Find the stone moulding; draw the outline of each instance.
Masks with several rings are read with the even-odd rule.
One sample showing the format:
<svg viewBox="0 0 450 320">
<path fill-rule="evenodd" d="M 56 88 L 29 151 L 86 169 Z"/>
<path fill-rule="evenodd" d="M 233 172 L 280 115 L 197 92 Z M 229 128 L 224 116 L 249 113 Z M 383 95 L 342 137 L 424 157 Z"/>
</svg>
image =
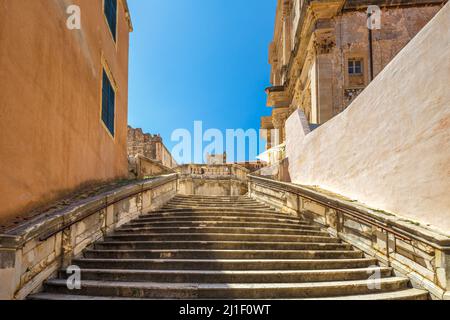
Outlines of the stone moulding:
<svg viewBox="0 0 450 320">
<path fill-rule="evenodd" d="M 137 218 L 140 214 L 158 209 L 173 197 L 177 191 L 178 174 L 169 174 L 154 179 L 137 182 L 73 204 L 68 207 L 48 216 L 40 216 L 15 228 L 0 236 L 0 299 L 23 299 L 31 293 L 40 289 L 44 281 L 60 269 L 70 264 L 71 259 L 80 254 L 84 249 L 110 232 L 133 219 Z"/>
<path fill-rule="evenodd" d="M 125 17 L 127 21 L 129 29 L 129 32 L 133 32 L 133 26 L 130 12 L 127 0 L 121 0 L 125 11 Z"/>
<path fill-rule="evenodd" d="M 270 107 L 280 108 L 284 108 L 289 107 L 292 101 L 292 99 L 288 92 L 284 90 L 283 86 L 279 88 L 283 88 L 281 91 L 281 89 L 273 90 L 266 90 L 267 94 L 267 101 L 266 105 Z"/>
<path fill-rule="evenodd" d="M 450 237 L 432 230 L 405 220 L 398 216 L 385 212 L 374 210 L 352 201 L 330 194 L 295 184 L 276 181 L 271 179 L 249 175 L 249 196 L 284 212 L 304 218 L 321 226 L 324 230 L 363 251 L 366 255 L 377 258 L 381 263 L 392 267 L 396 273 L 409 277 L 412 284 L 416 287 L 428 290 L 433 299 L 450 299 Z"/>
</svg>

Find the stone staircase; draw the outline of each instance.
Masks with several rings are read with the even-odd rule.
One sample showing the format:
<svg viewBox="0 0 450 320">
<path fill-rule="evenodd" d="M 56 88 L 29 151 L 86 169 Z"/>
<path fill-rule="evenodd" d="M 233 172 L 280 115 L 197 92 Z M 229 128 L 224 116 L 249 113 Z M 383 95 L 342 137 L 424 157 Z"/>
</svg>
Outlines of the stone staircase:
<svg viewBox="0 0 450 320">
<path fill-rule="evenodd" d="M 408 279 L 394 276 L 390 267 L 377 267 L 377 260 L 364 257 L 363 253 L 321 231 L 319 227 L 296 218 L 278 212 L 245 196 L 230 197 L 183 196 L 178 195 L 160 210 L 142 216 L 126 225 L 85 251 L 82 257 L 73 260 L 72 264 L 81 267 L 82 286 L 80 290 L 69 290 L 66 283 L 67 273 L 61 270 L 57 279 L 47 280 L 43 292 L 32 295 L 30 299 L 63 300 L 76 299 L 374 299 L 427 299 L 428 295 L 426 291 L 410 288 Z M 369 278 L 377 269 L 381 276 L 378 289 L 370 289 L 375 283 Z"/>
</svg>

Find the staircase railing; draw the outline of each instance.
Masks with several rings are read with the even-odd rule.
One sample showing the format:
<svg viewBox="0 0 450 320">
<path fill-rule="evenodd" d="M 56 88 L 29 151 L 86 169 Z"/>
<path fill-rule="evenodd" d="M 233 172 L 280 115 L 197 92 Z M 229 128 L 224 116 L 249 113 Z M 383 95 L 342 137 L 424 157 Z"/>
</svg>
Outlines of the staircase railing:
<svg viewBox="0 0 450 320">
<path fill-rule="evenodd" d="M 3 282 L 0 287 L 0 299 L 23 299 L 31 292 L 39 288 L 45 280 L 62 267 L 66 266 L 87 247 L 101 238 L 144 213 L 158 209 L 177 194 L 178 175 L 174 173 L 149 180 L 138 181 L 99 195 L 76 201 L 60 209 L 40 215 L 0 235 L 0 278 Z"/>
<path fill-rule="evenodd" d="M 450 291 L 450 237 L 421 226 L 414 222 L 403 219 L 389 213 L 368 208 L 349 200 L 345 200 L 337 196 L 314 190 L 310 188 L 290 183 L 282 182 L 252 174 L 249 178 L 249 193 L 251 197 L 269 204 L 287 213 L 295 214 L 320 224 L 341 239 L 354 245 L 368 254 L 376 257 L 388 265 L 393 267 L 406 274 L 417 276 L 433 290 L 436 297 L 441 298 Z M 384 245 L 384 248 L 380 248 L 380 244 Z M 440 257 L 446 257 L 446 261 Z"/>
</svg>

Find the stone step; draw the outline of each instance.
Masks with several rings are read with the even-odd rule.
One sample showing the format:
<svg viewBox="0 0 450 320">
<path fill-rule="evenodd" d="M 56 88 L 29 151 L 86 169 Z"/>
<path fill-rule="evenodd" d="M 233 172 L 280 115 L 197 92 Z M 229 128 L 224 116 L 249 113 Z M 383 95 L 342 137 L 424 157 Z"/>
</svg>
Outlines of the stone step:
<svg viewBox="0 0 450 320">
<path fill-rule="evenodd" d="M 170 201 L 169 200 L 168 204 L 173 204 L 204 205 L 224 205 L 222 204 L 229 205 L 256 205 L 268 207 L 270 207 L 262 203 L 257 202 L 250 200 L 243 200 L 245 199 L 239 200 L 224 201 L 210 200 L 202 200 L 202 201 L 183 199 L 174 199 Z"/>
<path fill-rule="evenodd" d="M 119 250 L 144 249 L 204 249 L 227 250 L 265 250 L 269 248 L 272 250 L 348 250 L 352 249 L 352 245 L 341 243 L 319 243 L 309 242 L 305 243 L 299 242 L 267 242 L 261 241 L 257 242 L 241 241 L 166 241 L 110 241 L 98 242 L 94 244 L 94 249 Z"/>
<path fill-rule="evenodd" d="M 193 199 L 197 201 L 206 200 L 222 201 L 222 200 L 226 201 L 241 200 L 248 200 L 257 201 L 244 195 L 228 196 L 214 196 L 194 195 L 177 195 L 172 199 Z"/>
<path fill-rule="evenodd" d="M 413 288 L 407 289 L 398 291 L 377 293 L 370 294 L 356 295 L 337 297 L 314 299 L 315 300 L 353 300 L 351 301 L 360 300 L 375 300 L 373 301 L 380 300 L 429 300 L 429 294 L 427 291 Z"/>
<path fill-rule="evenodd" d="M 104 281 L 88 281 L 82 281 L 82 288 L 75 293 L 82 295 L 91 296 L 111 296 L 141 298 L 203 299 L 244 299 L 301 298 L 326 297 L 371 294 L 375 292 L 369 288 L 373 281 L 369 280 L 343 281 L 303 283 L 269 283 L 247 284 L 212 284 L 182 283 L 136 282 Z M 380 289 L 375 289 L 377 293 L 388 292 L 396 290 L 402 290 L 407 288 L 408 278 L 392 277 L 380 279 Z M 45 286 L 48 293 L 73 294 L 73 290 L 69 290 L 65 280 L 49 280 Z"/>
<path fill-rule="evenodd" d="M 211 233 L 234 234 L 268 234 L 291 235 L 305 235 L 324 236 L 328 236 L 330 235 L 326 232 L 315 230 L 296 229 L 276 228 L 258 228 L 228 227 L 218 227 L 214 226 L 210 227 L 132 227 L 128 225 L 116 230 L 116 234 L 135 234 L 158 233 L 172 234 L 185 233 Z"/>
<path fill-rule="evenodd" d="M 304 299 L 305 300 L 376 300 L 428 300 L 429 294 L 427 291 L 418 289 L 411 288 L 398 291 L 377 293 L 373 294 L 367 294 L 348 296 L 342 296 L 323 298 L 314 298 Z M 67 301 L 70 300 L 139 300 L 141 299 L 135 298 L 114 297 L 108 296 L 86 296 L 70 294 L 47 293 L 43 292 L 41 293 L 35 294 L 29 297 L 30 300 L 56 300 L 54 301 L 63 300 Z M 298 300 L 304 300 L 302 299 L 295 299 Z"/>
<path fill-rule="evenodd" d="M 204 283 L 289 283 L 338 281 L 361 280 L 366 280 L 371 275 L 379 271 L 381 277 L 387 277 L 391 276 L 392 268 L 383 267 L 378 268 L 343 269 L 329 270 L 287 270 L 259 271 L 237 271 L 193 270 L 189 271 L 171 270 L 133 270 L 95 269 L 85 269 L 81 270 L 81 280 L 110 281 L 143 282 L 163 282 L 184 283 L 189 282 Z M 66 279 L 69 275 L 64 271 L 60 271 L 59 275 L 61 279 Z"/>
<path fill-rule="evenodd" d="M 288 223 L 293 225 L 306 226 L 312 225 L 308 222 L 299 220 L 295 218 L 281 218 L 259 217 L 233 216 L 234 215 L 227 216 L 195 215 L 174 215 L 160 216 L 144 215 L 139 217 L 139 219 L 134 220 L 133 223 L 142 222 L 178 222 L 182 221 L 187 222 L 209 221 L 216 222 L 237 222 L 260 223 L 274 222 L 277 223 Z"/>
<path fill-rule="evenodd" d="M 72 294 L 62 294 L 43 292 L 33 294 L 27 297 L 27 300 L 42 301 L 89 301 L 93 300 L 106 301 L 115 300 L 119 301 L 130 300 L 134 301 L 137 300 L 141 300 L 143 299 L 132 298 L 118 297 L 104 296 L 106 297 L 96 296 L 87 296 Z"/>
<path fill-rule="evenodd" d="M 159 209 L 162 211 L 167 211 L 165 212 L 176 210 L 189 210 L 194 211 L 198 210 L 211 211 L 211 210 L 216 211 L 224 211 L 231 212 L 238 211 L 263 212 L 276 213 L 276 211 L 268 207 L 262 206 L 232 206 L 228 205 L 216 206 L 192 206 L 172 205 L 168 204 Z"/>
<path fill-rule="evenodd" d="M 278 213 L 269 207 L 261 206 L 238 205 L 234 206 L 228 205 L 223 206 L 223 205 L 218 206 L 210 205 L 177 205 L 167 204 L 159 209 L 160 211 L 183 210 L 189 211 L 200 210 L 214 210 L 216 211 L 220 210 L 235 211 L 248 211 L 252 212 L 254 211 L 258 212 L 259 211 L 263 212 Z"/>
<path fill-rule="evenodd" d="M 319 231 L 321 227 L 306 224 L 288 223 L 279 223 L 257 222 L 247 222 L 220 221 L 213 220 L 209 221 L 208 220 L 192 221 L 176 221 L 164 221 L 158 220 L 153 222 L 148 222 L 134 221 L 127 224 L 126 227 L 134 228 L 139 227 L 165 227 L 169 228 L 184 227 L 230 227 L 235 228 L 239 227 L 246 228 L 279 228 L 297 230 L 297 229 L 308 230 L 315 230 Z"/>
<path fill-rule="evenodd" d="M 148 217 L 161 219 L 162 218 L 178 216 L 183 216 L 187 217 L 192 216 L 206 216 L 227 217 L 231 217 L 256 218 L 267 218 L 288 219 L 294 221 L 302 221 L 301 219 L 296 217 L 279 214 L 273 212 L 247 211 L 232 211 L 226 210 L 218 211 L 206 209 L 207 210 L 198 210 L 190 211 L 182 210 L 159 212 L 154 212 L 150 214 L 142 215 L 141 218 L 148 218 Z"/>
<path fill-rule="evenodd" d="M 306 270 L 343 269 L 366 268 L 377 264 L 376 259 L 365 258 L 343 259 L 92 259 L 82 258 L 73 260 L 72 264 L 85 269 L 103 269 L 164 270 L 170 269 L 177 270 Z"/>
<path fill-rule="evenodd" d="M 300 235 L 272 234 L 246 234 L 208 233 L 179 233 L 175 234 L 169 233 L 144 233 L 138 234 L 134 233 L 115 233 L 104 238 L 107 240 L 134 241 L 165 241 L 163 240 L 170 241 L 183 240 L 188 241 L 192 240 L 203 241 L 211 240 L 220 241 L 263 241 L 278 242 L 276 241 L 285 242 L 322 242 L 337 243 L 341 240 L 327 236 Z"/>
<path fill-rule="evenodd" d="M 203 200 L 187 199 L 174 198 L 167 203 L 170 203 L 174 202 L 193 203 L 201 203 L 199 204 L 208 203 L 223 203 L 230 204 L 237 203 L 256 204 L 268 206 L 266 204 L 252 200 L 252 199 L 201 199 Z"/>
<path fill-rule="evenodd" d="M 83 252 L 83 257 L 73 259 L 72 264 L 81 267 L 82 290 L 68 290 L 66 283 L 67 273 L 63 270 L 58 272 L 59 279 L 47 281 L 44 293 L 32 295 L 31 300 L 63 300 L 168 299 L 327 299 L 364 299 L 375 300 L 428 299 L 427 292 L 408 288 L 409 279 L 393 276 L 391 267 L 378 267 L 378 260 L 371 258 L 365 258 L 363 253 L 322 231 L 319 225 L 280 212 L 244 196 L 228 197 L 177 196 L 161 209 L 141 216 L 120 228 Z M 379 269 L 381 289 L 370 289 L 377 284 L 371 278 Z"/>
<path fill-rule="evenodd" d="M 293 251 L 283 250 L 223 250 L 179 249 L 160 249 L 108 250 L 91 249 L 84 252 L 84 257 L 94 259 L 184 259 L 334 259 L 357 258 L 363 258 L 362 252 L 351 250 L 342 251 L 340 250 L 297 250 Z"/>
<path fill-rule="evenodd" d="M 210 200 L 235 200 L 237 199 L 248 200 L 257 201 L 245 195 L 225 195 L 219 196 L 199 195 L 185 195 L 177 194 L 176 196 L 171 199 L 194 199 L 199 201 L 203 199 Z"/>
<path fill-rule="evenodd" d="M 267 206 L 263 205 L 255 204 L 235 203 L 231 204 L 209 203 L 198 203 L 196 204 L 192 203 L 170 202 L 165 205 L 161 208 L 163 209 L 168 208 L 166 209 L 175 208 L 207 208 L 226 207 L 232 209 L 236 208 L 255 209 L 264 209 L 271 210 L 271 208 Z"/>
<path fill-rule="evenodd" d="M 250 202 L 232 202 L 228 203 L 220 202 L 200 202 L 180 201 L 171 201 L 167 203 L 162 207 L 164 208 L 172 206 L 177 207 L 188 207 L 186 208 L 195 207 L 224 207 L 231 208 L 238 207 L 261 208 L 270 209 L 270 207 L 263 204 L 256 203 Z"/>
<path fill-rule="evenodd" d="M 167 212 L 193 212 L 197 211 L 204 212 L 220 212 L 224 211 L 229 212 L 240 212 L 263 213 L 267 213 L 276 214 L 284 216 L 288 216 L 289 214 L 281 213 L 269 207 L 246 207 L 238 206 L 234 207 L 225 205 L 227 206 L 212 207 L 210 206 L 201 206 L 197 207 L 193 206 L 188 206 L 184 207 L 180 206 L 175 206 L 171 208 L 166 207 L 162 207 L 158 209 L 149 212 L 150 214 L 156 212 L 164 213 Z"/>
</svg>

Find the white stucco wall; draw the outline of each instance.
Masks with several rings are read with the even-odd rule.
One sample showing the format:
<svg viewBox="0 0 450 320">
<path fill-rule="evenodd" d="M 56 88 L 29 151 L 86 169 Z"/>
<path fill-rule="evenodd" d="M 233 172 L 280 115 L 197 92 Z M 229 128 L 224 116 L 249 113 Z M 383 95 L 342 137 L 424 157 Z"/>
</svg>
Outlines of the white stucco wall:
<svg viewBox="0 0 450 320">
<path fill-rule="evenodd" d="M 391 62 L 344 112 L 307 135 L 302 131 L 299 111 L 294 113 L 286 123 L 287 139 L 286 151 L 290 165 L 289 171 L 293 182 L 306 185 L 316 185 L 379 209 L 392 212 L 423 224 L 429 224 L 450 234 L 450 4 L 447 4 L 433 19 Z"/>
</svg>

